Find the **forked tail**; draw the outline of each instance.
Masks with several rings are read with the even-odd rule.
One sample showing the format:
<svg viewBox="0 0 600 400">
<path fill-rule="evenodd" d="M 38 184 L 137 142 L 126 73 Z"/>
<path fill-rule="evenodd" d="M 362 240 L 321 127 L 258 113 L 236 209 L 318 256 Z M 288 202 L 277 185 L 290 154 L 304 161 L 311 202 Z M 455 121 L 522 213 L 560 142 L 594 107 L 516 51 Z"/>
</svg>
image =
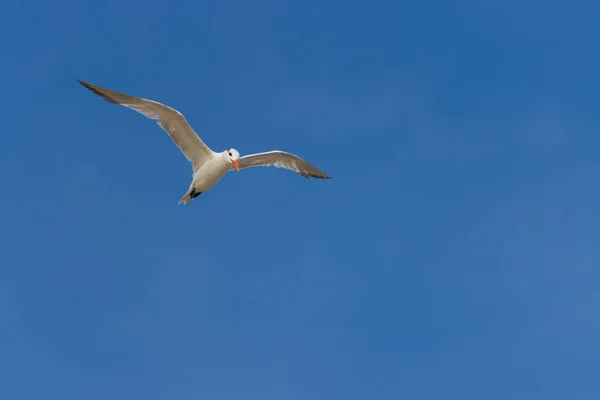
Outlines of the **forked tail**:
<svg viewBox="0 0 600 400">
<path fill-rule="evenodd" d="M 190 202 L 194 198 L 199 196 L 203 192 L 197 192 L 192 186 L 183 196 L 180 200 L 179 199 L 178 205 L 183 203 L 185 205 Z"/>
</svg>

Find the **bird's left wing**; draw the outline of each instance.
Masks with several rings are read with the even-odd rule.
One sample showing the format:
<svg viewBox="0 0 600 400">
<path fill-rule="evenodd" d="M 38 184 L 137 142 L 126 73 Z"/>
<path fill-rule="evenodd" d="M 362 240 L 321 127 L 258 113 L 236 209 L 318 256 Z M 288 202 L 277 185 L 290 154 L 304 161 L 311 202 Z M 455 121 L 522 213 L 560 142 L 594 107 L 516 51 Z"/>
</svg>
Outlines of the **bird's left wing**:
<svg viewBox="0 0 600 400">
<path fill-rule="evenodd" d="M 307 178 L 311 177 L 321 179 L 331 179 L 331 177 L 308 163 L 296 155 L 282 151 L 277 150 L 267 152 L 248 155 L 239 158 L 238 162 L 240 169 L 261 166 L 274 166 L 280 168 L 285 168 L 296 172 Z"/>
</svg>

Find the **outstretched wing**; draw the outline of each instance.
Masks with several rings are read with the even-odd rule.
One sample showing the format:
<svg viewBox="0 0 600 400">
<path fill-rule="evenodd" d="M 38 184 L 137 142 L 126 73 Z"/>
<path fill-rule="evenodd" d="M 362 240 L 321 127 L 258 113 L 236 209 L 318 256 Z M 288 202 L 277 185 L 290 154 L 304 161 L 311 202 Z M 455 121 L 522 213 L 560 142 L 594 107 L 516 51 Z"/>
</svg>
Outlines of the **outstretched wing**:
<svg viewBox="0 0 600 400">
<path fill-rule="evenodd" d="M 274 166 L 280 168 L 285 168 L 296 172 L 307 178 L 312 177 L 322 179 L 331 179 L 331 177 L 308 163 L 299 157 L 293 154 L 277 150 L 273 151 L 249 155 L 240 157 L 238 161 L 240 169 L 261 166 Z"/>
<path fill-rule="evenodd" d="M 151 119 L 156 120 L 158 125 L 167 132 L 173 141 L 185 156 L 193 165 L 193 169 L 196 170 L 210 158 L 214 153 L 199 137 L 184 117 L 179 111 L 157 102 L 113 91 L 90 84 L 77 79 L 79 83 L 90 90 L 94 93 L 102 97 L 109 102 L 127 107 L 136 111 Z"/>
</svg>

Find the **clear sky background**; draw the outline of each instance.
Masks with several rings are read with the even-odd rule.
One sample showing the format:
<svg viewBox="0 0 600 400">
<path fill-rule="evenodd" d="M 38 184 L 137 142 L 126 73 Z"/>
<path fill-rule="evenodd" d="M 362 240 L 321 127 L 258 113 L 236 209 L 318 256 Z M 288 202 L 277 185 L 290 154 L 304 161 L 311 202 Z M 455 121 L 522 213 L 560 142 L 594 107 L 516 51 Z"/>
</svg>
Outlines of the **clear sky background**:
<svg viewBox="0 0 600 400">
<path fill-rule="evenodd" d="M 258 399 L 262 400 L 347 399 L 597 399 L 600 395 L 600 73 L 598 1 L 515 0 L 349 1 L 35 1 L 5 0 L 0 3 L 0 108 L 3 122 L 0 143 L 0 393 L 1 399 L 178 399 Z M 156 123 L 133 111 L 107 103 L 76 83 L 76 78 L 119 91 L 160 101 L 180 110 L 213 150 L 235 147 L 243 154 L 278 149 L 294 152 L 334 177 L 331 181 L 307 180 L 288 170 L 265 168 L 230 173 L 216 187 L 185 206 L 175 206 L 191 180 L 191 166 Z"/>
</svg>

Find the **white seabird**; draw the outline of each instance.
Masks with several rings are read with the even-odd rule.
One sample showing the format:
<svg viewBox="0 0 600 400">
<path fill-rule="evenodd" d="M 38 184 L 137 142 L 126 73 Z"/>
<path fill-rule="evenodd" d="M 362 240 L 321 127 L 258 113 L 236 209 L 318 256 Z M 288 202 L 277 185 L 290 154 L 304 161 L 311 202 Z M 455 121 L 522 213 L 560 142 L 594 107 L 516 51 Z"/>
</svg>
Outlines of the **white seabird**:
<svg viewBox="0 0 600 400">
<path fill-rule="evenodd" d="M 203 142 L 180 112 L 163 104 L 154 101 L 128 95 L 103 88 L 75 79 L 82 85 L 109 102 L 127 107 L 136 111 L 151 119 L 157 120 L 157 124 L 167 132 L 173 141 L 185 156 L 192 163 L 193 177 L 188 190 L 178 203 L 186 204 L 196 197 L 210 189 L 224 177 L 226 173 L 234 169 L 238 171 L 245 168 L 261 166 L 272 166 L 289 169 L 298 173 L 307 178 L 331 179 L 331 177 L 308 163 L 296 155 L 282 151 L 277 150 L 242 156 L 233 147 L 219 153 L 213 151 Z"/>
</svg>

